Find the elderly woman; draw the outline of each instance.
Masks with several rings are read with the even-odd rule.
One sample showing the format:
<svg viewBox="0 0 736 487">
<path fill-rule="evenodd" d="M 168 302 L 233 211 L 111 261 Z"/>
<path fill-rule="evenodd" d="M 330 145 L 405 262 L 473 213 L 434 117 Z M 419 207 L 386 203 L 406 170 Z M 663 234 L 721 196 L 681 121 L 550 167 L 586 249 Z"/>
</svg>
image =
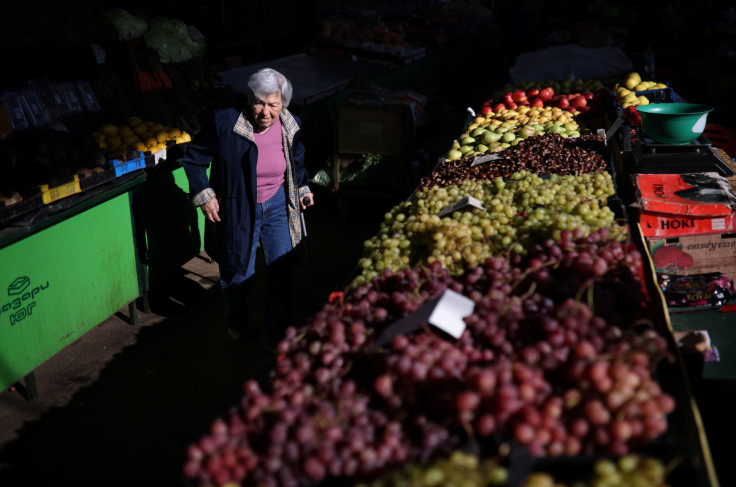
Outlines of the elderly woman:
<svg viewBox="0 0 736 487">
<path fill-rule="evenodd" d="M 189 180 L 193 204 L 205 214 L 205 250 L 219 265 L 222 292 L 225 304 L 225 323 L 230 336 L 236 340 L 243 340 L 250 325 L 246 299 L 253 280 L 257 248 L 260 244 L 265 261 L 269 302 L 266 307 L 261 341 L 272 348 L 279 341 L 288 323 L 292 286 L 292 251 L 302 239 L 300 212 L 315 200 L 309 188 L 304 159 L 305 150 L 299 138 L 301 122 L 287 110 L 292 94 L 292 86 L 287 78 L 275 70 L 267 68 L 254 73 L 248 81 L 248 106 L 242 109 L 230 108 L 215 111 L 213 118 L 192 141 L 182 162 Z M 209 179 L 206 169 L 211 165 Z"/>
</svg>

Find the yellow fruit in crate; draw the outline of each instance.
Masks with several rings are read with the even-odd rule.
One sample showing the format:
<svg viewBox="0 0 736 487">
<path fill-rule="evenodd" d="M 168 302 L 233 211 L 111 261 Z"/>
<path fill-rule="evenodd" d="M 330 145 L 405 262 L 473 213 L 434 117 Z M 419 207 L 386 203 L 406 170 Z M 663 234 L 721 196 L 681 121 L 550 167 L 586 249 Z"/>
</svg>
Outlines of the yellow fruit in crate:
<svg viewBox="0 0 736 487">
<path fill-rule="evenodd" d="M 120 136 L 116 134 L 114 135 L 109 135 L 106 137 L 106 141 L 108 148 L 114 150 L 119 149 L 122 145 L 122 140 Z"/>
<path fill-rule="evenodd" d="M 158 123 L 154 123 L 150 126 L 150 130 L 155 133 L 164 130 L 164 126 L 162 124 Z"/>
<path fill-rule="evenodd" d="M 155 148 L 152 149 L 153 152 L 157 152 L 163 150 L 165 150 L 167 147 L 165 143 L 158 143 Z"/>
<path fill-rule="evenodd" d="M 121 125 L 117 134 L 124 138 L 125 137 L 133 134 L 133 131 L 130 126 L 125 125 Z"/>
<path fill-rule="evenodd" d="M 178 136 L 182 134 L 181 130 L 175 127 L 173 127 L 168 130 L 168 132 L 169 136 L 173 138 L 177 137 Z"/>
<path fill-rule="evenodd" d="M 154 137 L 149 137 L 144 140 L 145 145 L 149 148 L 153 148 L 154 147 L 158 144 L 158 140 Z"/>
<path fill-rule="evenodd" d="M 645 96 L 643 95 L 641 95 L 637 97 L 638 101 L 638 105 L 647 105 L 650 103 L 649 99 Z"/>
<path fill-rule="evenodd" d="M 628 78 L 627 78 L 624 84 L 624 85 L 627 89 L 632 90 L 641 82 L 640 78 L 636 77 L 630 77 Z"/>
<path fill-rule="evenodd" d="M 132 127 L 142 123 L 142 119 L 138 117 L 134 116 L 128 118 L 128 124 Z"/>
<path fill-rule="evenodd" d="M 637 104 L 638 100 L 637 96 L 632 93 L 625 96 L 622 100 L 624 104 L 628 103 L 629 104 Z"/>
<path fill-rule="evenodd" d="M 158 142 L 163 142 L 169 139 L 169 133 L 163 130 L 159 131 L 155 133 L 155 138 L 156 138 Z"/>
<path fill-rule="evenodd" d="M 100 131 L 103 133 L 107 135 L 113 135 L 117 134 L 119 129 L 116 125 L 110 123 L 106 123 L 101 127 Z"/>
<path fill-rule="evenodd" d="M 143 124 L 142 122 L 138 124 L 133 126 L 133 132 L 138 135 L 140 136 L 148 131 L 148 127 L 144 122 Z"/>
<path fill-rule="evenodd" d="M 124 144 L 131 145 L 137 142 L 140 142 L 140 139 L 138 135 L 133 134 L 122 137 L 122 143 Z"/>
<path fill-rule="evenodd" d="M 135 151 L 144 152 L 149 150 L 148 146 L 142 142 L 141 143 L 140 141 L 135 143 L 131 146 Z"/>
<path fill-rule="evenodd" d="M 148 120 L 144 122 L 146 126 L 150 129 L 150 128 L 156 123 L 150 120 Z"/>
</svg>

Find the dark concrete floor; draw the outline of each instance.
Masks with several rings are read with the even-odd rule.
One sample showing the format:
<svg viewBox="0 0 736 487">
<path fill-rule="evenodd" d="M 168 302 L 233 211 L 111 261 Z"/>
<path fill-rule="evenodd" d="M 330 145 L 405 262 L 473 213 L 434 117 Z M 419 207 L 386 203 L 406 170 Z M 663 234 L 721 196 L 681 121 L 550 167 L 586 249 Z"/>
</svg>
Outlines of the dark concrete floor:
<svg viewBox="0 0 736 487">
<path fill-rule="evenodd" d="M 188 445 L 206 432 L 213 420 L 239 401 L 244 381 L 250 378 L 264 379 L 271 367 L 271 354 L 254 342 L 242 344 L 230 341 L 222 324 L 223 309 L 219 290 L 217 266 L 203 255 L 193 258 L 161 288 L 150 292 L 151 313 L 145 313 L 139 302 L 137 327 L 131 324 L 127 306 L 35 369 L 39 398 L 29 403 L 18 390 L 0 392 L 0 484 L 4 486 L 181 486 L 180 474 Z M 343 288 L 354 269 L 364 240 L 376 232 L 378 214 L 354 218 L 352 223 L 346 222 L 342 208 L 332 196 L 318 194 L 315 208 L 308 213 L 308 246 L 295 269 L 299 291 L 292 304 L 298 323 L 304 323 L 310 314 L 323 304 L 332 290 Z M 263 301 L 263 286 L 256 286 L 253 303 Z"/>
</svg>

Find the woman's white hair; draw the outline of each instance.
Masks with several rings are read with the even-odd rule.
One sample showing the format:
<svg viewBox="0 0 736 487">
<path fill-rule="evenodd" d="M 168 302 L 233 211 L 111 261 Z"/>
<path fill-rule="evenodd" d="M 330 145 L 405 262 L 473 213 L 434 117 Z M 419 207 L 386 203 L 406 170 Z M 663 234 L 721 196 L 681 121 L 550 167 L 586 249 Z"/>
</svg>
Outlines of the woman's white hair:
<svg viewBox="0 0 736 487">
<path fill-rule="evenodd" d="M 264 68 L 251 75 L 247 84 L 249 88 L 249 96 L 252 102 L 254 97 L 262 100 L 275 93 L 280 93 L 282 101 L 283 107 L 288 107 L 293 93 L 293 89 L 289 80 L 281 73 L 271 68 Z"/>
</svg>

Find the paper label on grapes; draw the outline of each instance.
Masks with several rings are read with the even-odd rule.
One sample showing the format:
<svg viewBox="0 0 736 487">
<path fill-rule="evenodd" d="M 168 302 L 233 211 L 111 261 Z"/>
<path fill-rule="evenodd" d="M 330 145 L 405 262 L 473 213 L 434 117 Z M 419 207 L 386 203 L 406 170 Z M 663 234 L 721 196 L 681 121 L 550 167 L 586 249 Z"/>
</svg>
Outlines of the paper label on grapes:
<svg viewBox="0 0 736 487">
<path fill-rule="evenodd" d="M 464 318 L 472 314 L 474 310 L 474 301 L 465 296 L 450 290 L 446 290 L 438 301 L 429 318 L 428 322 L 452 336 L 456 338 L 460 338 L 465 329 L 465 325 Z"/>
<path fill-rule="evenodd" d="M 471 168 L 472 167 L 488 162 L 503 159 L 503 157 L 499 154 L 485 154 L 487 155 L 482 155 L 475 158 L 471 164 Z"/>
<path fill-rule="evenodd" d="M 447 206 L 438 212 L 437 215 L 440 217 L 450 214 L 467 206 L 476 207 L 474 208 L 484 209 L 483 205 L 481 201 L 471 196 L 467 196 Z"/>
</svg>

